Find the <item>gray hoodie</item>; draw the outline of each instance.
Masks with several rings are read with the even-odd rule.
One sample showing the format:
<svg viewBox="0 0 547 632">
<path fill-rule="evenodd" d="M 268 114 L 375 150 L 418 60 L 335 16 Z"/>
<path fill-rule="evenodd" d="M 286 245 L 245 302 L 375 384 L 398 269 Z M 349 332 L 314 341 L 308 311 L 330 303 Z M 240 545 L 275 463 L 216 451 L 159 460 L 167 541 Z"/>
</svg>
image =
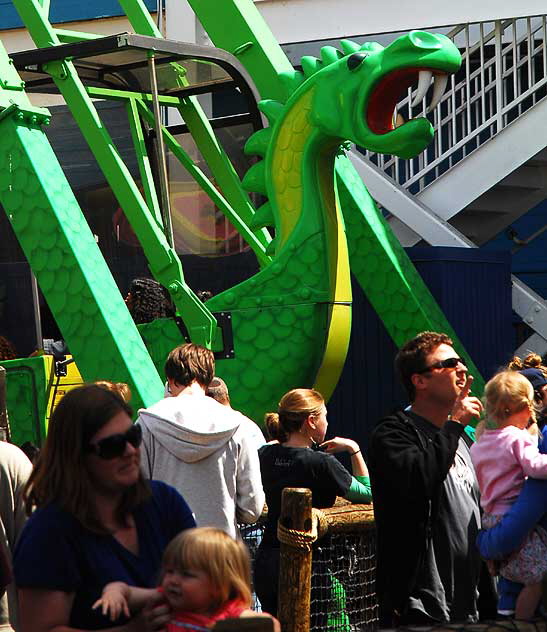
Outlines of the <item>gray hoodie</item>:
<svg viewBox="0 0 547 632">
<path fill-rule="evenodd" d="M 252 438 L 246 430 L 243 415 L 203 394 L 194 392 L 166 398 L 149 408 L 140 410 L 138 422 L 143 430 L 142 467 L 145 476 L 170 484 L 180 492 L 193 510 L 198 526 L 216 526 L 236 538 L 237 532 L 237 522 L 251 523 L 257 520 L 264 506 L 264 493 L 262 487 L 258 454 Z"/>
</svg>

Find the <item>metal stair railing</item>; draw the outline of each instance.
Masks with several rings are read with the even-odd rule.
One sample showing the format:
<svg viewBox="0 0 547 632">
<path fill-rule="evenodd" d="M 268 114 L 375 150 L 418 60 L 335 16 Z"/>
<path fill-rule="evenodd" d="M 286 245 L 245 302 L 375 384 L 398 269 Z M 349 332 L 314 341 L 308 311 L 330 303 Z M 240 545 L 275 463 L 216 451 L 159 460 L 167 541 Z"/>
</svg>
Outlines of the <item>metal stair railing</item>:
<svg viewBox="0 0 547 632">
<path fill-rule="evenodd" d="M 427 116 L 435 128 L 435 140 L 421 155 L 409 161 L 386 155 L 366 153 L 368 159 L 413 194 L 417 194 L 429 184 L 506 127 L 513 121 L 547 95 L 547 15 L 460 25 L 452 29 L 447 35 L 462 51 L 462 66 L 458 74 L 451 76 L 445 93 L 433 112 L 427 113 L 426 99 L 412 108 L 414 92 L 409 88 L 407 97 L 398 104 L 394 114 L 406 120 L 419 116 Z"/>
</svg>

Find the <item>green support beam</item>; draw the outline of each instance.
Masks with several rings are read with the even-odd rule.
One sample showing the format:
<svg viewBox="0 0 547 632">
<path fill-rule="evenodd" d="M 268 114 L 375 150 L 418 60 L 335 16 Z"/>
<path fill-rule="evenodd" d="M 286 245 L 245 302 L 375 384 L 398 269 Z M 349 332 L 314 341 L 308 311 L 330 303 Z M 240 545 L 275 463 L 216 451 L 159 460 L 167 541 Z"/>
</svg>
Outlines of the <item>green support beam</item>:
<svg viewBox="0 0 547 632">
<path fill-rule="evenodd" d="M 240 216 L 246 223 L 250 225 L 254 213 L 254 209 L 231 162 L 219 143 L 209 122 L 196 97 L 191 97 L 182 100 L 178 108 L 193 137 L 199 145 L 200 152 L 207 163 L 215 180 L 222 191 L 224 196 L 231 207 L 237 209 Z M 126 13 L 135 32 L 142 35 L 157 37 L 163 37 L 142 0 L 119 0 L 120 4 Z M 255 242 L 261 243 L 261 250 L 249 244 L 257 256 L 260 266 L 268 265 L 272 259 L 265 254 L 267 248 L 271 241 L 271 237 L 266 229 L 261 229 L 255 232 Z M 218 10 L 222 12 L 226 4 L 231 4 L 223 1 L 216 4 Z M 218 16 L 218 20 L 222 20 L 222 16 Z"/>
<path fill-rule="evenodd" d="M 77 121 L 84 136 L 115 195 L 138 238 L 147 257 L 152 275 L 169 291 L 193 341 L 209 348 L 218 343 L 221 332 L 217 329 L 216 319 L 185 282 L 180 259 L 161 231 L 106 129 L 102 122 L 73 65 L 70 61 L 48 63 L 46 70 L 52 77 Z M 14 0 L 14 4 L 37 46 L 44 47 L 59 45 L 60 41 L 43 10 L 35 0 Z"/>
<path fill-rule="evenodd" d="M 132 389 L 135 408 L 149 405 L 162 396 L 162 383 L 74 196 L 41 125 L 49 122 L 49 111 L 32 106 L 22 87 L 22 83 L 5 50 L 0 43 L 0 200 L 72 354 L 77 358 L 81 374 L 88 381 L 105 378 L 128 383 Z"/>
</svg>

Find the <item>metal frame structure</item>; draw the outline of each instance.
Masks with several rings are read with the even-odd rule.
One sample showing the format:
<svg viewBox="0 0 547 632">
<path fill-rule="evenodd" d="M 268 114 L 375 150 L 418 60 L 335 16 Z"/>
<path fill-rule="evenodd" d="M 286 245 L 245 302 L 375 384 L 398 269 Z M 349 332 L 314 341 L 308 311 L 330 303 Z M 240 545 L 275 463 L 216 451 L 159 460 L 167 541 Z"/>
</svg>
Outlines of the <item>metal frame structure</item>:
<svg viewBox="0 0 547 632">
<path fill-rule="evenodd" d="M 250 0 L 190 0 L 191 6 L 220 51 L 165 41 L 141 0 L 119 0 L 137 34 L 104 38 L 55 28 L 50 24 L 48 0 L 13 0 L 38 49 L 12 56 L 31 90 L 58 90 L 69 107 L 122 209 L 144 249 L 153 276 L 169 291 L 177 309 L 178 321 L 158 321 L 140 330 L 159 370 L 166 351 L 182 341 L 186 332 L 191 340 L 220 352 L 219 371 L 234 391 L 234 404 L 258 419 L 286 389 L 299 385 L 315 385 L 328 397 L 333 391 L 345 361 L 351 322 L 350 266 L 397 345 L 424 329 L 441 329 L 452 336 L 460 353 L 464 349 L 430 293 L 391 232 L 347 157 L 339 149 L 341 130 L 318 125 L 310 115 L 317 84 L 331 98 L 321 82 L 333 73 L 320 71 L 329 67 L 351 73 L 347 57 L 360 50 L 360 60 L 376 49 L 343 42 L 344 52 L 325 46 L 321 60 L 307 60 L 307 77 L 296 73 Z M 173 247 L 170 223 L 169 194 L 165 163 L 167 147 L 241 233 L 256 255 L 262 270 L 257 275 L 202 304 L 185 282 L 181 263 Z M 187 75 L 189 63 L 214 63 L 230 74 L 232 82 L 247 96 L 250 117 L 257 129 L 260 125 L 255 98 L 258 91 L 269 126 L 256 131 L 247 143 L 247 152 L 265 158 L 254 165 L 241 183 L 196 95 L 219 88 L 215 81 L 195 82 Z M 99 117 L 93 98 L 121 100 L 126 106 L 144 190 L 142 194 Z M 214 182 L 205 176 L 161 121 L 161 106 L 176 108 L 213 174 Z M 427 64 L 432 52 L 423 42 L 406 35 L 386 53 L 394 70 L 399 62 Z M 451 43 L 434 41 L 440 67 L 457 68 L 460 55 Z M 414 155 L 428 142 L 428 131 L 415 142 L 410 131 L 402 155 Z M 63 287 L 52 287 L 56 279 L 39 280 L 45 294 L 58 295 L 61 319 Z M 80 241 L 73 235 L 68 240 L 67 260 L 82 257 Z M 244 189 L 267 195 L 270 200 L 256 211 Z M 68 319 L 62 328 L 71 347 L 78 347 L 78 333 Z M 146 139 L 154 139 L 157 162 L 154 170 Z M 40 271 L 32 235 L 29 262 Z M 151 396 L 137 385 L 139 401 L 150 404 Z M 113 367 L 111 376 L 136 383 Z M 87 380 L 98 373 L 83 366 L 81 371 Z M 268 231 L 277 212 L 275 240 Z M 10 215 L 10 194 L 1 200 Z M 480 391 L 481 379 L 474 366 L 476 388 Z M 0 115 L 7 118 L 14 110 L 8 105 Z M 361 82 L 352 78 L 350 85 L 360 91 Z M 122 304 L 123 323 L 130 317 Z M 62 224 L 57 224 L 52 233 L 63 232 Z M 33 124 L 45 119 L 42 112 Z M 157 391 L 157 376 L 151 389 Z"/>
</svg>

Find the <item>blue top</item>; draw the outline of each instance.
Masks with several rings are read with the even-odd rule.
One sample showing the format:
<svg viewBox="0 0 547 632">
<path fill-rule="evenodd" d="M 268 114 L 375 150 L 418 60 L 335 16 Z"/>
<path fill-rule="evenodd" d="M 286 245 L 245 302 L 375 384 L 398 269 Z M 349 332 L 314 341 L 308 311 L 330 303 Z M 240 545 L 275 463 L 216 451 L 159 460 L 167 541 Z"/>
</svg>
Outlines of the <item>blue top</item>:
<svg viewBox="0 0 547 632">
<path fill-rule="evenodd" d="M 136 508 L 133 513 L 138 537 L 139 554 L 135 555 L 124 547 L 111 535 L 99 535 L 86 529 L 71 515 L 54 504 L 38 509 L 29 519 L 22 532 L 14 553 L 14 571 L 17 588 L 33 588 L 74 593 L 69 626 L 84 630 L 99 630 L 113 627 L 111 621 L 90 607 L 100 597 L 105 584 L 114 581 L 122 581 L 130 585 L 152 587 L 157 585 L 163 551 L 170 540 L 182 530 L 196 526 L 191 510 L 180 494 L 173 487 L 157 481 L 151 481 L 152 497 Z M 128 621 L 122 616 L 115 625 L 122 625 Z"/>
</svg>

